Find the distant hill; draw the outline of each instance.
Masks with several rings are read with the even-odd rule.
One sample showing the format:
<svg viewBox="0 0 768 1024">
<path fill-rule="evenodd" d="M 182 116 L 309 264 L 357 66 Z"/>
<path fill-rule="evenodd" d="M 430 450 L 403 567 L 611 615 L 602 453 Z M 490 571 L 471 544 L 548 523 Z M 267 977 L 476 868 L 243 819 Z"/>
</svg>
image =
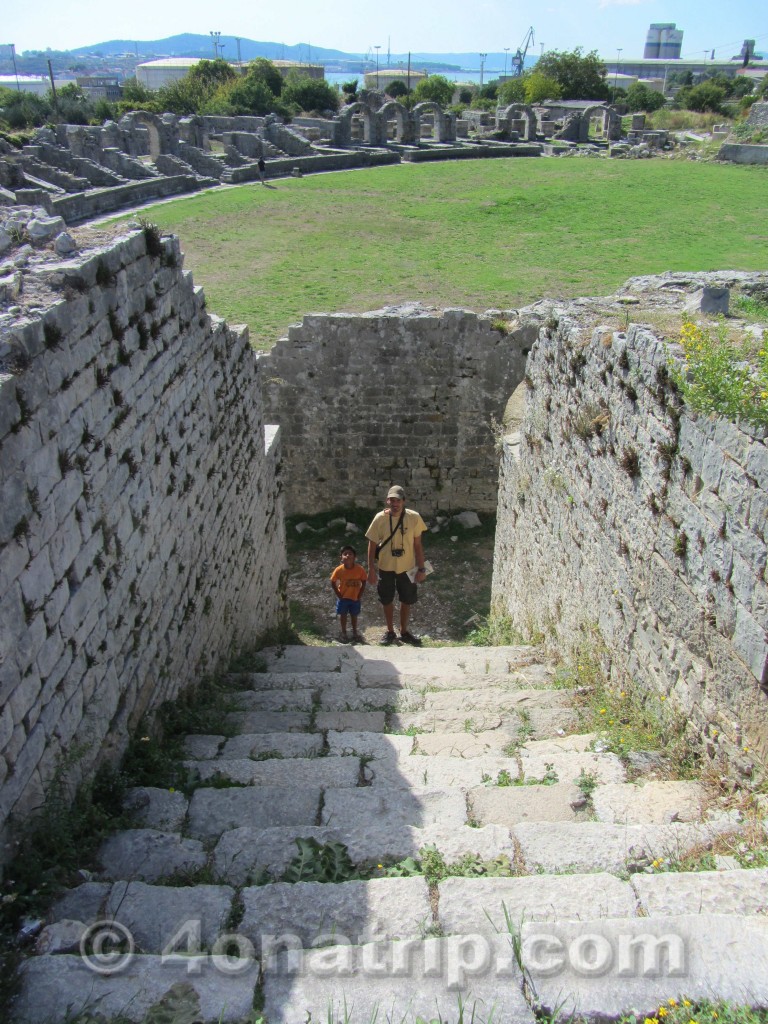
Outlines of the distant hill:
<svg viewBox="0 0 768 1024">
<path fill-rule="evenodd" d="M 146 41 L 115 39 L 75 49 L 69 52 L 78 56 L 93 55 L 136 54 L 145 59 L 162 56 L 201 57 L 211 59 L 214 55 L 211 35 L 184 33 L 163 39 Z M 239 58 L 244 61 L 265 57 L 271 60 L 294 60 L 298 62 L 341 63 L 369 60 L 375 61 L 375 53 L 371 49 L 366 53 L 353 53 L 320 47 L 305 43 L 290 45 L 239 38 Z M 420 51 L 410 53 L 411 66 L 415 67 L 420 64 L 451 67 L 457 69 L 477 69 L 479 65 L 479 54 L 474 52 L 432 53 Z M 505 67 L 511 69 L 510 61 L 513 51 L 505 54 L 501 51 L 487 53 L 484 66 L 493 73 Z M 218 40 L 219 52 L 228 60 L 238 60 L 238 37 L 221 34 Z M 379 65 L 406 63 L 410 57 L 408 53 L 392 53 L 388 56 L 379 50 Z M 535 63 L 535 57 L 527 57 L 526 67 Z"/>
</svg>

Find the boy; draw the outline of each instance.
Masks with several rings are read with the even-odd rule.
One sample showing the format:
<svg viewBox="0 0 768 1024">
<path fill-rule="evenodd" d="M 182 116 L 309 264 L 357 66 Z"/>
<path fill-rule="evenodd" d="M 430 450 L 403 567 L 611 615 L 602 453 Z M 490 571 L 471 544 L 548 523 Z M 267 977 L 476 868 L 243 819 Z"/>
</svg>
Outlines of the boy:
<svg viewBox="0 0 768 1024">
<path fill-rule="evenodd" d="M 356 550 L 350 545 L 344 545 L 341 550 L 341 564 L 335 568 L 330 578 L 332 588 L 337 598 L 336 611 L 340 618 L 341 640 L 345 644 L 349 639 L 347 632 L 347 616 L 351 616 L 352 634 L 352 641 L 362 640 L 356 628 L 361 607 L 361 601 L 367 579 L 367 573 L 361 566 L 356 564 Z"/>
</svg>

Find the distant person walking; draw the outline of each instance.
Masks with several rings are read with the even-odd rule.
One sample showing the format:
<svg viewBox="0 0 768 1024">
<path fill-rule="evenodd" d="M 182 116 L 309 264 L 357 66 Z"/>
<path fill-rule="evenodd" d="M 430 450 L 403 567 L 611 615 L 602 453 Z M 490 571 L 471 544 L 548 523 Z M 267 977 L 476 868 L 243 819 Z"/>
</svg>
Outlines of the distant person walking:
<svg viewBox="0 0 768 1024">
<path fill-rule="evenodd" d="M 388 491 L 385 509 L 375 516 L 365 535 L 368 540 L 368 582 L 372 585 L 377 583 L 377 591 L 385 616 L 386 632 L 379 643 L 389 645 L 398 639 L 394 629 L 394 598 L 396 592 L 400 602 L 400 641 L 417 646 L 421 646 L 421 640 L 408 630 L 411 608 L 418 600 L 417 583 L 426 579 L 425 560 L 421 536 L 427 529 L 420 513 L 405 507 L 405 492 L 401 486 L 393 486 Z M 413 579 L 408 574 L 416 569 Z"/>
<path fill-rule="evenodd" d="M 263 156 L 260 156 L 257 163 L 259 178 L 262 184 L 265 185 L 265 177 L 266 165 Z"/>
</svg>

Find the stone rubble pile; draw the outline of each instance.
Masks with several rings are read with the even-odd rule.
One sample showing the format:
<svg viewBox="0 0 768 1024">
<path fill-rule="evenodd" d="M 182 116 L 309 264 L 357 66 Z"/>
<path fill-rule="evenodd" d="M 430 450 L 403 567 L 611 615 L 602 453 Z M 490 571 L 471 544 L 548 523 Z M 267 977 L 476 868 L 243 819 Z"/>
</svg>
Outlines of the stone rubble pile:
<svg viewBox="0 0 768 1024">
<path fill-rule="evenodd" d="M 241 1021 L 255 1013 L 272 1024 L 306 1021 L 439 1020 L 534 1024 L 535 1012 L 611 1017 L 631 1008 L 644 1018 L 670 997 L 729 999 L 768 1007 L 768 975 L 754 968 L 768 955 L 768 869 L 741 869 L 732 857 L 717 862 L 733 870 L 665 871 L 660 867 L 741 827 L 732 813 L 711 807 L 699 782 L 627 780 L 624 762 L 613 753 L 595 751 L 594 735 L 579 734 L 570 693 L 554 685 L 554 670 L 531 648 L 288 648 L 267 652 L 267 671 L 242 676 L 227 735 L 189 735 L 185 745 L 192 795 L 148 787 L 129 793 L 136 827 L 110 837 L 99 852 L 100 871 L 60 898 L 23 969 L 23 986 L 13 1014 L 18 1024 L 58 1024 L 86 1010 L 141 1021 L 152 1007 L 185 1008 L 193 1021 Z M 448 865 L 464 859 L 464 872 L 430 883 L 408 858 L 433 859 L 439 854 Z M 300 861 L 322 856 L 339 871 L 326 882 L 301 881 Z M 353 867 L 370 867 L 370 880 L 349 878 Z M 385 864 L 402 863 L 402 877 L 385 876 Z"/>
</svg>

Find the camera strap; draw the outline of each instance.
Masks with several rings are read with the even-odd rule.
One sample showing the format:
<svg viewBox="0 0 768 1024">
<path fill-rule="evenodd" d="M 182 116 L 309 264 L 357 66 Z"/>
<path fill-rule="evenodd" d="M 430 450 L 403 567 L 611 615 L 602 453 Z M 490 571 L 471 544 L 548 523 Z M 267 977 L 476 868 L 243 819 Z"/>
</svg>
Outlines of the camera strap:
<svg viewBox="0 0 768 1024">
<path fill-rule="evenodd" d="M 388 538 L 378 546 L 378 552 L 380 552 L 385 546 L 391 542 L 399 527 L 404 537 L 404 529 L 403 524 L 405 508 L 403 508 L 398 521 L 393 528 Z"/>
</svg>

